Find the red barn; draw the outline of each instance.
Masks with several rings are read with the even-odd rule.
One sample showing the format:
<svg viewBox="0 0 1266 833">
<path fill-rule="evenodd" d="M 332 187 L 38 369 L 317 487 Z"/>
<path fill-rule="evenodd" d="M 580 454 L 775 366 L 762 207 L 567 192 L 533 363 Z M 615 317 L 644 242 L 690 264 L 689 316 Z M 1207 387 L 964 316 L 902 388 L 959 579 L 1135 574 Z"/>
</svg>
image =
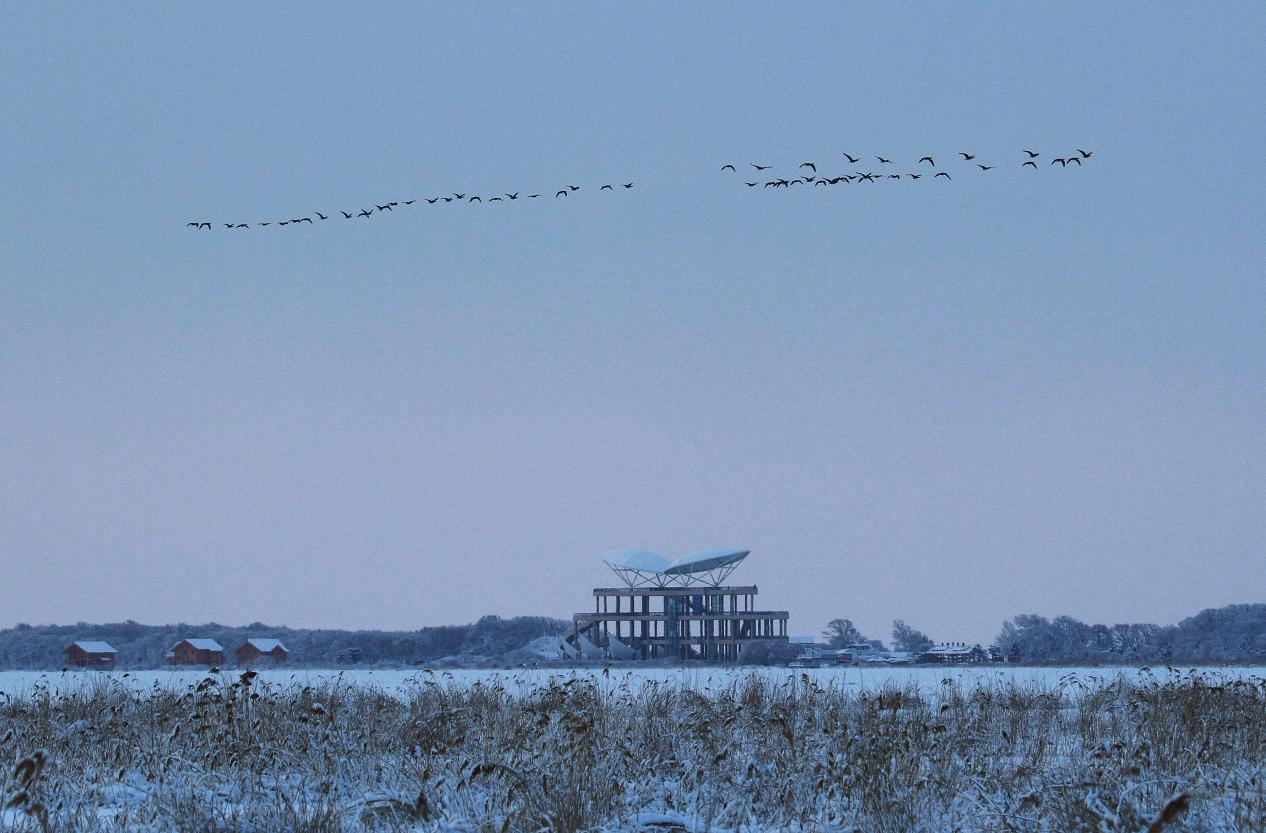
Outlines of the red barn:
<svg viewBox="0 0 1266 833">
<path fill-rule="evenodd" d="M 288 656 L 288 650 L 278 639 L 262 638 L 249 638 L 234 651 L 239 665 L 246 665 L 258 662 L 263 659 L 270 659 L 277 663 L 285 662 Z"/>
<path fill-rule="evenodd" d="M 223 647 L 214 639 L 193 639 L 184 639 L 174 645 L 168 655 L 169 665 L 222 665 L 226 661 Z"/>
<path fill-rule="evenodd" d="M 82 667 L 109 668 L 114 667 L 117 651 L 107 643 L 102 641 L 76 641 L 67 646 L 63 651 L 64 659 L 67 665 Z"/>
</svg>

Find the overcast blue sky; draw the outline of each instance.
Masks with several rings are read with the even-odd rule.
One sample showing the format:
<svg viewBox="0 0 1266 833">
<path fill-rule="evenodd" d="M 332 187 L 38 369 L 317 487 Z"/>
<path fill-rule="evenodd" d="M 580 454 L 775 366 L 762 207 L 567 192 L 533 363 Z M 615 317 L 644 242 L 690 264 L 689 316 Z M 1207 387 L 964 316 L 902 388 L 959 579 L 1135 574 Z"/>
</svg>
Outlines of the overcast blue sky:
<svg viewBox="0 0 1266 833">
<path fill-rule="evenodd" d="M 0 623 L 122 619 L 404 628 L 522 612 L 567 616 L 592 604 L 589 588 L 610 581 L 596 553 L 630 545 L 669 553 L 725 544 L 754 551 L 734 578 L 758 583 L 765 606 L 790 610 L 797 634 L 844 615 L 879 637 L 900 617 L 943 639 L 989 640 L 1005 617 L 1028 611 L 1106 622 L 1173 621 L 1206 606 L 1266 599 L 1266 186 L 1262 4 L 1098 4 L 277 4 L 6 4 L 0 70 L 3 202 L 0 247 Z M 724 162 L 851 172 L 841 152 L 892 157 L 907 172 L 929 152 L 955 179 L 782 191 L 743 188 Z M 410 208 L 372 219 L 236 232 L 187 230 L 186 220 L 270 221 L 450 192 L 552 191 L 581 183 L 573 199 Z M 1083 169 L 1020 169 L 1022 147 L 1061 157 L 1077 146 L 1095 153 Z M 986 174 L 950 157 L 962 150 L 998 167 Z M 636 188 L 595 192 L 617 179 Z"/>
</svg>

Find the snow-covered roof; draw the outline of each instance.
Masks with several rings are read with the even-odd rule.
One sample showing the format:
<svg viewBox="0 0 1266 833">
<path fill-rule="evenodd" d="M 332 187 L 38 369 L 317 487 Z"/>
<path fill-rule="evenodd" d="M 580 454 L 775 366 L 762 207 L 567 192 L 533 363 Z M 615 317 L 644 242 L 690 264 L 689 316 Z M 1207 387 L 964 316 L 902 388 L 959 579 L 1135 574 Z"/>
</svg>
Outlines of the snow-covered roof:
<svg viewBox="0 0 1266 833">
<path fill-rule="evenodd" d="M 289 651 L 280 640 L 269 638 L 247 638 L 246 643 L 251 645 L 261 652 L 267 653 L 279 647 L 284 653 Z"/>
<path fill-rule="evenodd" d="M 632 549 L 613 550 L 602 554 L 602 558 L 629 586 L 661 586 L 674 585 L 689 586 L 699 584 L 719 584 L 750 551 L 722 548 L 709 548 L 695 551 L 673 559 L 646 550 Z"/>
<path fill-rule="evenodd" d="M 195 638 L 180 640 L 189 644 L 194 648 L 200 650 L 223 651 L 223 648 L 215 639 Z M 177 645 L 181 644 L 178 641 Z"/>
<path fill-rule="evenodd" d="M 112 646 L 103 641 L 76 641 L 71 644 L 88 653 L 108 653 L 113 654 L 118 652 Z"/>
<path fill-rule="evenodd" d="M 742 561 L 751 551 L 720 548 L 710 548 L 695 551 L 676 558 L 664 572 L 670 574 L 688 574 L 716 569 Z"/>
<path fill-rule="evenodd" d="M 601 558 L 610 565 L 619 569 L 626 569 L 650 572 L 663 573 L 671 564 L 670 559 L 656 553 L 638 549 L 623 549 L 609 551 L 602 554 Z"/>
</svg>

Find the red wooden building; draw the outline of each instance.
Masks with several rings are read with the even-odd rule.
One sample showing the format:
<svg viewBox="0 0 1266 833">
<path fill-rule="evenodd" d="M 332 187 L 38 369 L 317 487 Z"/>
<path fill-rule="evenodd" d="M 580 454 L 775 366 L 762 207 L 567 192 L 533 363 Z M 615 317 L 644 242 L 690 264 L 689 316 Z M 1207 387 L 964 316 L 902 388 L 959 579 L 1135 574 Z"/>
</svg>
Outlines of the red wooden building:
<svg viewBox="0 0 1266 833">
<path fill-rule="evenodd" d="M 194 638 L 181 640 L 173 646 L 167 656 L 170 665 L 222 665 L 225 661 L 224 649 L 216 640 Z"/>
<path fill-rule="evenodd" d="M 102 641 L 76 641 L 67 646 L 63 651 L 64 659 L 67 665 L 81 667 L 114 668 L 117 651 L 107 643 Z"/>
<path fill-rule="evenodd" d="M 285 662 L 288 656 L 288 650 L 278 639 L 264 638 L 249 638 L 234 651 L 239 665 L 246 665 L 259 662 L 266 659 L 279 663 Z"/>
</svg>

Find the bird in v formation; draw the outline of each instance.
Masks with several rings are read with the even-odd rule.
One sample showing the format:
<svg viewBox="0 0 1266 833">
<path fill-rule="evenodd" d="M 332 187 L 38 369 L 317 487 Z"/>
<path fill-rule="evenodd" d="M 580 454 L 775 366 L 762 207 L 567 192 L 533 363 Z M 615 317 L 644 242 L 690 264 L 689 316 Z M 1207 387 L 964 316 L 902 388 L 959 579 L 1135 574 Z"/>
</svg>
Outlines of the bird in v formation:
<svg viewBox="0 0 1266 833">
<path fill-rule="evenodd" d="M 363 208 L 358 211 L 337 210 L 344 219 L 372 218 L 386 212 L 394 212 L 399 206 L 412 206 L 418 201 L 417 197 L 405 200 L 393 200 L 382 203 L 373 203 L 373 208 Z M 425 203 L 432 205 L 442 203 L 464 202 L 468 204 L 486 202 L 481 196 L 458 192 L 450 192 L 452 196 L 440 195 L 424 198 Z M 541 197 L 541 193 L 523 194 L 520 190 L 486 198 L 488 203 L 537 199 Z M 298 217 L 285 220 L 256 222 L 255 227 L 299 225 L 304 223 L 314 224 L 312 217 Z M 634 181 L 611 184 L 604 184 L 598 191 L 614 191 L 617 186 L 624 190 L 634 189 Z M 212 221 L 190 221 L 185 226 L 197 230 L 213 230 Z M 569 184 L 557 192 L 556 197 L 568 196 L 581 190 L 581 185 Z M 230 223 L 220 223 L 226 229 L 251 229 L 251 224 L 238 222 Z M 322 221 L 328 220 L 331 215 L 316 210 L 315 216 Z"/>
</svg>

